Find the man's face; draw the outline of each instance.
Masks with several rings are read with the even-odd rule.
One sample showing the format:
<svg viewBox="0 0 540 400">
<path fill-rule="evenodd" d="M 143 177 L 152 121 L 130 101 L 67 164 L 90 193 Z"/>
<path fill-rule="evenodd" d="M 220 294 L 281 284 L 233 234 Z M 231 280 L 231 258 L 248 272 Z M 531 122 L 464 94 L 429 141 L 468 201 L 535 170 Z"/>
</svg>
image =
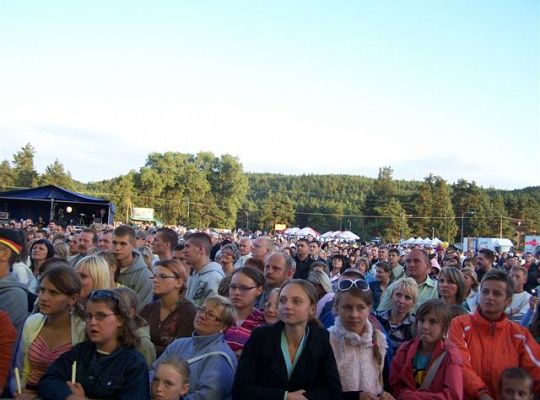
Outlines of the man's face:
<svg viewBox="0 0 540 400">
<path fill-rule="evenodd" d="M 266 256 L 268 253 L 268 251 L 264 244 L 264 239 L 260 238 L 257 238 L 254 242 L 252 246 L 251 250 L 253 257 L 264 261 Z"/>
<path fill-rule="evenodd" d="M 296 247 L 297 245 L 297 254 L 300 258 L 304 258 L 308 255 L 309 251 L 308 244 L 303 241 L 298 241 Z"/>
<path fill-rule="evenodd" d="M 527 278 L 527 277 L 522 271 L 516 270 L 511 272 L 511 278 L 513 282 L 514 288 L 514 292 L 519 293 L 523 291 L 523 287 L 526 282 Z"/>
<path fill-rule="evenodd" d="M 185 261 L 185 258 L 183 250 L 176 250 L 172 252 L 172 259 L 177 260 L 183 262 Z"/>
<path fill-rule="evenodd" d="M 107 232 L 109 233 L 104 233 L 100 234 L 98 242 L 98 248 L 101 250 L 107 251 L 111 251 L 113 250 L 112 243 L 112 232 Z"/>
<path fill-rule="evenodd" d="M 251 250 L 251 240 L 247 238 L 242 238 L 244 239 L 241 239 L 238 246 L 241 257 L 242 256 L 249 254 Z"/>
<path fill-rule="evenodd" d="M 78 253 L 79 237 L 79 235 L 73 235 L 71 238 L 69 245 L 70 252 L 71 254 L 75 254 Z"/>
<path fill-rule="evenodd" d="M 314 258 L 318 258 L 319 254 L 319 246 L 315 243 L 310 243 L 309 246 L 309 254 Z"/>
<path fill-rule="evenodd" d="M 266 262 L 264 269 L 264 275 L 266 279 L 267 286 L 274 288 L 279 287 L 287 280 L 292 276 L 292 272 L 287 270 L 286 262 L 284 257 L 279 254 L 274 254 L 270 256 Z"/>
<path fill-rule="evenodd" d="M 526 263 L 528 263 L 526 264 L 532 263 L 533 259 L 533 258 L 532 254 L 526 254 L 524 258 Z"/>
<path fill-rule="evenodd" d="M 481 253 L 479 253 L 477 257 L 477 264 L 481 269 L 486 270 L 491 266 L 491 261 L 487 258 Z"/>
<path fill-rule="evenodd" d="M 94 237 L 92 233 L 88 232 L 82 232 L 79 237 L 78 246 L 79 253 L 84 255 L 87 254 L 90 249 L 94 248 L 93 237 Z"/>
<path fill-rule="evenodd" d="M 378 252 L 378 257 L 379 261 L 387 261 L 388 257 L 388 250 L 386 249 L 379 249 Z"/>
<path fill-rule="evenodd" d="M 420 250 L 412 250 L 405 258 L 406 272 L 407 276 L 411 277 L 420 283 L 425 281 L 431 266 L 426 263 L 425 257 Z"/>
<path fill-rule="evenodd" d="M 389 252 L 388 255 L 388 261 L 391 266 L 394 266 L 398 264 L 399 260 L 399 254 L 398 254 L 394 252 Z"/>
<path fill-rule="evenodd" d="M 152 247 L 152 245 L 155 239 L 155 236 L 150 234 L 146 236 L 145 242 L 145 246 Z"/>
<path fill-rule="evenodd" d="M 196 243 L 191 241 L 192 240 L 187 240 L 184 247 L 183 252 L 185 260 L 189 265 L 193 265 L 197 264 L 198 260 L 201 258 L 203 251 L 202 247 L 197 245 Z"/>
<path fill-rule="evenodd" d="M 113 246 L 113 252 L 118 261 L 129 259 L 132 255 L 133 249 L 134 249 L 135 241 L 132 240 L 129 235 L 119 236 L 113 236 L 112 244 Z"/>
<path fill-rule="evenodd" d="M 154 254 L 163 254 L 167 252 L 169 247 L 167 243 L 163 241 L 161 234 L 158 233 L 155 237 L 153 242 L 152 245 L 152 250 Z"/>
</svg>

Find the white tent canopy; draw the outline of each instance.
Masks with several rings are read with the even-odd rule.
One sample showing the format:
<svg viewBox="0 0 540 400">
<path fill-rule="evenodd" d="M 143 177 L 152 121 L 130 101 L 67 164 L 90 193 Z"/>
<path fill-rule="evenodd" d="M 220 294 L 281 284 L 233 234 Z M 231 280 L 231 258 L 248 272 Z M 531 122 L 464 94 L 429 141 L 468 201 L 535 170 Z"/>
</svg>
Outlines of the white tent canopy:
<svg viewBox="0 0 540 400">
<path fill-rule="evenodd" d="M 310 235 L 314 237 L 318 237 L 320 236 L 319 232 L 315 231 L 313 228 L 309 227 L 305 227 L 301 229 L 295 234 L 298 236 L 306 236 Z"/>
<path fill-rule="evenodd" d="M 342 232 L 338 232 L 335 236 L 335 238 L 337 238 L 345 240 L 359 240 L 360 238 L 359 236 L 350 231 L 344 231 Z"/>
</svg>

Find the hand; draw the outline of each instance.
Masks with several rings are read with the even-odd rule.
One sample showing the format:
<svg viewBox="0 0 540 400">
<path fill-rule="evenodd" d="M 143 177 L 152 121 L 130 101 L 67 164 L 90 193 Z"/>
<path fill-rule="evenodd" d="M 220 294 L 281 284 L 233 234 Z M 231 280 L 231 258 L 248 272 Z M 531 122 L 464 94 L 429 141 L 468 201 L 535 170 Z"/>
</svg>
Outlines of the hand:
<svg viewBox="0 0 540 400">
<path fill-rule="evenodd" d="M 360 393 L 359 400 L 379 400 L 379 398 L 377 395 L 367 392 L 364 391 Z"/>
<path fill-rule="evenodd" d="M 300 390 L 293 392 L 289 392 L 287 396 L 287 400 L 306 400 L 308 399 L 304 396 L 305 390 L 300 389 Z"/>
<path fill-rule="evenodd" d="M 84 399 L 85 398 L 85 394 L 84 389 L 81 384 L 77 382 L 73 383 L 70 381 L 65 382 L 70 389 L 74 396 L 75 395 L 76 396 Z"/>
<path fill-rule="evenodd" d="M 536 295 L 532 295 L 529 299 L 529 305 L 532 310 L 534 310 L 535 309 L 537 305 L 539 300 L 537 296 Z"/>
<path fill-rule="evenodd" d="M 14 398 L 14 399 L 19 400 L 33 400 L 38 398 L 38 396 L 36 392 L 28 390 L 29 389 L 23 389 L 22 393 L 17 394 Z"/>
<path fill-rule="evenodd" d="M 382 400 L 395 400 L 395 399 L 391 394 L 387 392 L 383 392 L 383 393 L 379 395 L 379 399 Z"/>
</svg>

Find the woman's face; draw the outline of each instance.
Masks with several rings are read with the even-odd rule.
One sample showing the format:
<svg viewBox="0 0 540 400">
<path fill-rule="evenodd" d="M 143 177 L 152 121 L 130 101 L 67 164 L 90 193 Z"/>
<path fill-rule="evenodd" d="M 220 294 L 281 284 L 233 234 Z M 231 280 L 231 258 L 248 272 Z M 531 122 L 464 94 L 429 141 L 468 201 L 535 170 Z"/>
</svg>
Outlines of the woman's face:
<svg viewBox="0 0 540 400">
<path fill-rule="evenodd" d="M 114 351 L 118 346 L 118 342 L 119 330 L 122 325 L 122 321 L 114 312 L 107 303 L 101 302 L 95 302 L 89 301 L 86 306 L 86 332 L 89 340 L 97 346 L 98 350 L 109 352 Z"/>
<path fill-rule="evenodd" d="M 36 244 L 32 247 L 31 256 L 34 261 L 44 261 L 47 257 L 48 252 L 47 247 L 45 244 L 39 243 L 37 244 Z"/>
<path fill-rule="evenodd" d="M 80 269 L 78 272 L 79 276 L 81 280 L 81 298 L 85 299 L 88 298 L 94 288 L 93 285 L 94 285 L 93 280 L 89 273 L 87 271 Z"/>
<path fill-rule="evenodd" d="M 408 293 L 401 287 L 394 290 L 392 297 L 392 308 L 396 311 L 400 313 L 408 313 L 413 308 L 414 302 L 413 296 Z"/>
<path fill-rule="evenodd" d="M 507 296 L 506 286 L 505 282 L 490 280 L 486 280 L 481 283 L 479 302 L 479 307 L 483 315 L 490 320 L 499 319 L 505 309 L 511 302 L 512 298 Z"/>
<path fill-rule="evenodd" d="M 297 284 L 289 284 L 282 288 L 279 297 L 278 314 L 281 320 L 288 325 L 304 325 L 315 315 L 315 305 L 311 303 L 307 294 L 301 286 Z"/>
<path fill-rule="evenodd" d="M 334 269 L 341 270 L 342 266 L 343 266 L 343 262 L 341 258 L 333 258 L 332 263 L 332 268 Z"/>
<path fill-rule="evenodd" d="M 364 331 L 371 307 L 361 299 L 345 291 L 340 297 L 337 306 L 337 311 L 344 328 L 360 335 Z"/>
<path fill-rule="evenodd" d="M 206 302 L 202 306 L 197 309 L 197 311 L 194 322 L 194 327 L 197 333 L 201 335 L 212 335 L 221 332 L 223 332 L 226 328 L 225 324 L 222 322 L 222 318 L 224 310 L 224 307 L 219 305 L 212 305 Z"/>
<path fill-rule="evenodd" d="M 182 278 L 176 277 L 174 273 L 170 269 L 160 266 L 156 266 L 153 271 L 154 276 L 153 281 L 153 293 L 158 296 L 164 296 L 174 292 L 178 294 L 184 283 Z"/>
<path fill-rule="evenodd" d="M 474 284 L 474 280 L 473 279 L 470 275 L 466 274 L 464 274 L 464 281 L 466 290 L 471 291 Z"/>
<path fill-rule="evenodd" d="M 62 293 L 51 283 L 47 277 L 46 277 L 41 280 L 38 298 L 40 312 L 45 315 L 52 315 L 61 314 L 69 311 L 70 308 L 75 305 L 78 299 L 78 295 L 69 296 Z"/>
<path fill-rule="evenodd" d="M 458 290 L 458 285 L 450 280 L 446 276 L 442 275 L 439 278 L 437 287 L 438 287 L 439 296 L 446 301 L 450 302 L 454 305 L 456 301 L 456 297 Z"/>
<path fill-rule="evenodd" d="M 229 265 L 234 263 L 235 262 L 234 258 L 234 254 L 231 250 L 227 249 L 221 251 L 221 263 L 225 265 Z"/>
<path fill-rule="evenodd" d="M 418 336 L 422 343 L 428 345 L 432 345 L 444 338 L 443 326 L 439 319 L 432 313 L 429 313 L 420 318 L 417 318 L 416 323 Z"/>
<path fill-rule="evenodd" d="M 263 290 L 262 286 L 257 286 L 256 282 L 251 278 L 243 273 L 235 273 L 232 277 L 231 283 L 229 289 L 229 297 L 235 308 L 239 310 L 243 310 L 247 308 L 253 308 L 257 299 L 261 294 Z"/>
<path fill-rule="evenodd" d="M 264 306 L 264 316 L 266 324 L 272 324 L 276 323 L 279 319 L 277 310 L 278 304 L 278 291 L 272 291 L 268 297 L 266 302 Z"/>
<path fill-rule="evenodd" d="M 152 396 L 152 400 L 178 400 L 187 394 L 189 389 L 189 384 L 187 379 L 173 366 L 169 364 L 163 363 L 158 365 L 153 378 L 151 386 Z"/>
</svg>

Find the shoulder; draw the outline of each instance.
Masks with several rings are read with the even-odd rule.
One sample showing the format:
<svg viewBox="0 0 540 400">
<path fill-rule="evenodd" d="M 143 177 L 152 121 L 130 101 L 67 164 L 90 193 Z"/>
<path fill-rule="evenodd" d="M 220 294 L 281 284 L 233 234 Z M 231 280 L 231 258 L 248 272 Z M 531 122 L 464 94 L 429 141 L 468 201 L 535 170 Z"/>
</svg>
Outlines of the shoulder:
<svg viewBox="0 0 540 400">
<path fill-rule="evenodd" d="M 445 343 L 445 347 L 444 349 L 448 352 L 451 362 L 457 364 L 462 365 L 463 363 L 463 359 L 461 353 L 456 345 L 450 341 L 447 340 Z"/>
</svg>

